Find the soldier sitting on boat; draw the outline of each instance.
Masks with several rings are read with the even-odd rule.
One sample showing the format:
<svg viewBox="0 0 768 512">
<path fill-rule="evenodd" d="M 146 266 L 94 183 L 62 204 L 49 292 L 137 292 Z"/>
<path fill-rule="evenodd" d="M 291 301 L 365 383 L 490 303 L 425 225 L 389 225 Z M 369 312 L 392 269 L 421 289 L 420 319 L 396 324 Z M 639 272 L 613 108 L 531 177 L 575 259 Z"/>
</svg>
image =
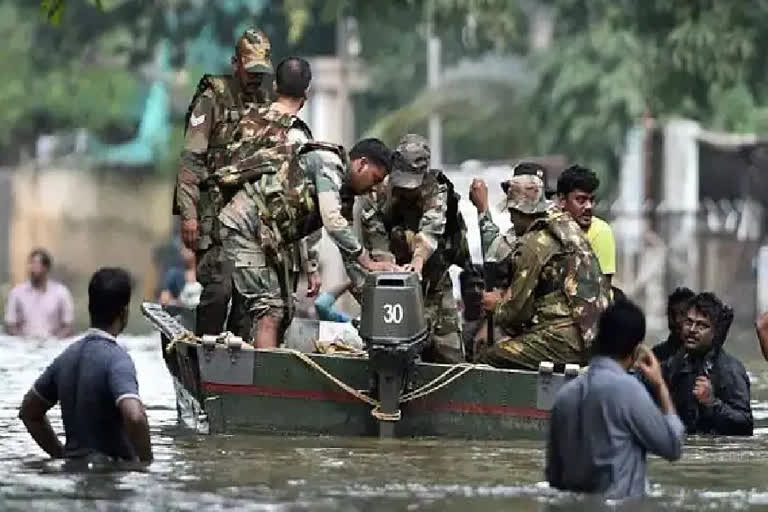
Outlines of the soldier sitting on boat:
<svg viewBox="0 0 768 512">
<path fill-rule="evenodd" d="M 495 344 L 481 348 L 475 361 L 501 367 L 514 368 L 537 369 L 540 361 L 552 361 L 556 363 L 585 363 L 595 333 L 598 317 L 609 303 L 609 288 L 600 270 L 599 264 L 582 230 L 567 213 L 551 208 L 544 196 L 544 183 L 540 177 L 528 174 L 511 178 L 507 192 L 507 204 L 518 239 L 511 260 L 511 283 L 507 290 L 484 293 L 483 304 L 485 310 L 493 313 L 496 323 Z"/>
<path fill-rule="evenodd" d="M 222 237 L 227 256 L 235 262 L 233 278 L 236 287 L 245 298 L 246 308 L 251 319 L 254 345 L 261 348 L 276 347 L 293 314 L 293 296 L 299 275 L 295 243 L 324 227 L 343 255 L 355 260 L 366 271 L 390 270 L 395 266 L 388 262 L 373 262 L 341 213 L 341 189 L 346 188 L 353 194 L 365 193 L 388 175 L 391 158 L 390 150 L 381 142 L 372 138 L 361 141 L 350 152 L 351 162 L 347 165 L 347 155 L 341 146 L 307 140 L 305 128 L 295 115 L 304 103 L 311 76 L 308 64 L 300 59 L 293 59 L 294 63 L 281 69 L 277 76 L 277 99 L 269 109 L 252 109 L 241 120 L 228 151 L 229 164 L 216 171 L 222 189 L 242 187 L 222 210 L 219 219 L 223 226 Z M 316 280 L 313 287 L 320 288 Z"/>
<path fill-rule="evenodd" d="M 471 264 L 466 236 L 466 226 L 458 208 L 458 195 L 454 192 L 452 184 L 441 171 L 430 168 L 430 149 L 425 138 L 415 134 L 407 134 L 400 140 L 394 155 L 392 175 L 373 191 L 362 198 L 361 221 L 363 244 L 371 253 L 390 254 L 397 264 L 421 275 L 426 315 L 431 323 L 432 343 L 422 356 L 426 362 L 457 363 L 465 361 L 464 351 L 456 302 L 448 269 L 454 264 L 469 269 Z M 347 261 L 347 271 L 355 282 L 361 281 L 352 277 L 359 274 L 357 263 Z M 359 289 L 353 288 L 353 294 L 359 297 Z"/>
</svg>

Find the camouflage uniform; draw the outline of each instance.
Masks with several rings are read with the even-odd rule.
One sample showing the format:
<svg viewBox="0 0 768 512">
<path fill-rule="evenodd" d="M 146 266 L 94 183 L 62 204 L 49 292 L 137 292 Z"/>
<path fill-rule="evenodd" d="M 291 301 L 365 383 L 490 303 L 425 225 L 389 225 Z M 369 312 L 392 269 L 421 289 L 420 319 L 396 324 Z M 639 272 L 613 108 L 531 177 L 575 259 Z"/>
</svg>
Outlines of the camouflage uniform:
<svg viewBox="0 0 768 512">
<path fill-rule="evenodd" d="M 493 347 L 486 347 L 479 355 L 476 361 L 502 367 L 537 369 L 540 361 L 585 363 L 595 332 L 599 315 L 608 305 L 608 286 L 600 271 L 598 263 L 581 229 L 565 212 L 549 208 L 543 197 L 543 182 L 535 176 L 520 176 L 512 179 L 508 206 L 524 213 L 538 215 L 525 234 L 520 237 L 512 260 L 513 274 L 511 285 L 494 312 L 499 332 Z"/>
<path fill-rule="evenodd" d="M 225 327 L 230 299 L 232 303 L 226 328 L 243 336 L 248 334 L 240 295 L 232 292 L 232 263 L 225 258 L 221 246 L 220 227 L 216 217 L 226 200 L 212 177 L 212 173 L 221 163 L 222 155 L 241 116 L 255 103 L 263 103 L 267 99 L 262 91 L 254 97 L 248 96 L 242 89 L 239 79 L 233 75 L 204 75 L 200 81 L 187 113 L 184 144 L 174 194 L 173 214 L 181 216 L 183 220 L 198 219 L 199 235 L 196 251 L 197 260 L 197 277 L 203 288 L 197 310 L 196 334 L 219 334 Z M 248 72 L 272 73 L 269 41 L 261 31 L 249 29 L 238 39 L 236 53 Z"/>
<path fill-rule="evenodd" d="M 506 260 L 512 256 L 517 238 L 513 226 L 505 233 L 501 234 L 499 228 L 492 219 L 489 210 L 479 215 L 478 222 L 481 240 L 481 245 L 484 261 L 489 262 L 501 262 Z"/>
<path fill-rule="evenodd" d="M 285 327 L 290 320 L 292 308 L 291 299 L 297 283 L 301 260 L 305 263 L 304 270 L 308 273 L 317 271 L 317 261 L 315 245 L 321 233 L 318 229 L 313 236 L 311 248 L 306 247 L 307 240 L 286 246 L 281 264 L 272 262 L 262 246 L 259 231 L 259 221 L 253 196 L 257 193 L 249 182 L 233 198 L 232 202 L 222 209 L 220 220 L 223 226 L 222 239 L 225 256 L 235 264 L 232 276 L 236 290 L 244 297 L 250 331 L 253 335 L 257 319 L 268 314 L 285 321 Z M 225 190 L 227 181 L 256 180 L 258 175 L 246 179 L 238 174 L 244 170 L 266 168 L 271 171 L 283 154 L 291 152 L 312 140 L 311 130 L 298 117 L 282 113 L 272 108 L 262 108 L 247 112 L 234 134 L 234 141 L 230 146 L 229 165 L 219 169 L 218 178 Z M 270 160 L 265 150 L 274 151 L 275 160 Z M 302 249 L 310 251 L 302 256 Z M 237 183 L 228 186 L 243 186 Z"/>
<path fill-rule="evenodd" d="M 471 263 L 463 218 L 458 210 L 458 196 L 449 180 L 438 170 L 429 169 L 429 148 L 423 137 L 409 134 L 402 138 L 395 153 L 393 173 L 374 191 L 361 198 L 361 220 L 363 244 L 373 257 L 391 257 L 398 265 L 407 264 L 417 257 L 423 260 L 422 278 L 425 310 L 432 326 L 432 349 L 425 354 L 425 360 L 449 363 L 465 361 L 458 313 L 448 269 L 453 263 L 468 269 Z M 347 260 L 347 272 L 353 280 L 364 273 L 358 264 Z M 399 189 L 418 190 L 415 196 L 402 197 Z M 353 287 L 353 292 L 359 300 L 360 287 Z"/>
<path fill-rule="evenodd" d="M 492 219 L 489 210 L 479 215 L 478 222 L 481 239 L 481 246 L 485 262 L 502 262 L 511 257 L 514 251 L 517 238 L 514 229 L 512 225 L 505 234 L 501 234 L 499 228 Z M 518 165 L 513 170 L 512 177 L 528 174 L 536 176 L 543 180 L 544 176 L 543 171 L 539 170 L 532 174 L 521 169 L 522 165 Z M 506 195 L 509 191 L 509 187 L 510 181 L 501 182 L 501 187 Z M 506 199 L 502 209 L 506 210 L 507 204 Z M 554 204 L 548 202 L 548 208 L 554 207 Z"/>
<path fill-rule="evenodd" d="M 309 141 L 307 132 L 295 123 L 295 117 L 283 140 L 272 147 L 262 146 L 246 137 L 242 138 L 242 147 L 235 147 L 234 159 L 230 167 L 233 175 L 249 168 L 262 168 L 261 174 L 243 187 L 222 211 L 218 219 L 226 227 L 225 238 L 226 251 L 235 259 L 234 282 L 239 291 L 244 295 L 254 330 L 258 319 L 265 315 L 271 315 L 281 320 L 281 326 L 284 330 L 291 321 L 293 312 L 293 295 L 297 282 L 300 260 L 308 259 L 309 271 L 316 270 L 316 243 L 319 239 L 320 228 L 324 227 L 343 255 L 358 256 L 363 250 L 350 225 L 341 214 L 340 192 L 346 176 L 346 155 L 340 146 Z M 296 248 L 297 239 L 309 236 L 313 237 L 305 259 Z M 290 198 L 301 202 L 301 213 L 286 206 L 284 193 L 290 193 Z M 299 174 L 296 182 L 285 179 L 287 167 L 293 164 Z M 264 220 L 269 216 L 290 219 L 288 224 L 277 225 Z M 241 124 L 245 127 L 250 122 L 247 117 Z"/>
</svg>

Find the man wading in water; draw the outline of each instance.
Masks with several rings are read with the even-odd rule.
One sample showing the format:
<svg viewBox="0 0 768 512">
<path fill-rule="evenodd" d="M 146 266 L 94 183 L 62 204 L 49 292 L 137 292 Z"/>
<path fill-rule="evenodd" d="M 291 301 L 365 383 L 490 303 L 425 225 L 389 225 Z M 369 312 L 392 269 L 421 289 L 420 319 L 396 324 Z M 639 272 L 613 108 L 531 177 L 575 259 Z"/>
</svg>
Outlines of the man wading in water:
<svg viewBox="0 0 768 512">
<path fill-rule="evenodd" d="M 152 461 L 149 429 L 143 405 L 139 398 L 135 367 L 129 354 L 117 344 L 116 337 L 127 325 L 132 287 L 130 274 L 120 268 L 101 268 L 91 279 L 88 290 L 91 327 L 83 337 L 69 346 L 47 367 L 24 398 L 19 414 L 31 436 L 44 451 L 54 458 L 82 458 L 98 454 L 114 459 Z M 58 402 L 60 403 L 67 443 L 62 447 L 45 414 Z"/>
</svg>

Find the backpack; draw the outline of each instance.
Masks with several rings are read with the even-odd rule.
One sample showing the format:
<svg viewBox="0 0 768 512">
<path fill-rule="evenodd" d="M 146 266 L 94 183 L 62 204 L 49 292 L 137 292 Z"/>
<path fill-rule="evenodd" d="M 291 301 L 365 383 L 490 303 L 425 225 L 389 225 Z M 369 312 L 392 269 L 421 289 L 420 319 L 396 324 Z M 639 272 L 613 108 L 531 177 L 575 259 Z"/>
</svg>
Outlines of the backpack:
<svg viewBox="0 0 768 512">
<path fill-rule="evenodd" d="M 599 263 L 589 243 L 580 227 L 570 217 L 566 212 L 552 211 L 547 214 L 546 225 L 549 232 L 562 245 L 567 256 L 563 291 L 569 302 L 575 323 L 580 332 L 582 340 L 582 351 L 588 352 L 596 336 L 599 317 L 609 304 L 610 288 L 600 268 Z"/>
<path fill-rule="evenodd" d="M 317 194 L 314 181 L 307 176 L 301 162 L 302 155 L 319 149 L 334 151 L 345 163 L 347 155 L 340 146 L 319 142 L 291 143 L 286 139 L 289 129 L 299 123 L 306 127 L 298 118 L 266 108 L 261 108 L 243 117 L 232 141 L 228 146 L 225 157 L 228 164 L 216 170 L 215 175 L 218 183 L 223 190 L 243 188 L 255 205 L 259 220 L 259 233 L 263 248 L 277 258 L 281 250 L 322 227 L 317 201 Z"/>
</svg>

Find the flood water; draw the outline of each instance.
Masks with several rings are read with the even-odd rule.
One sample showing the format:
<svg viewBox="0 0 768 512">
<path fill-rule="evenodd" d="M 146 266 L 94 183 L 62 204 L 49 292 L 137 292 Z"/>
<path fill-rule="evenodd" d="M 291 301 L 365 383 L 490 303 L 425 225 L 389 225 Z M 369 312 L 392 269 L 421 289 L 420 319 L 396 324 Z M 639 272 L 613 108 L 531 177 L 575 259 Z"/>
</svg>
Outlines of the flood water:
<svg viewBox="0 0 768 512">
<path fill-rule="evenodd" d="M 543 481 L 543 443 L 530 441 L 486 442 L 451 441 L 430 439 L 385 441 L 357 438 L 279 438 L 200 435 L 177 426 L 177 415 L 172 384 L 159 353 L 159 337 L 121 337 L 137 365 L 140 391 L 149 411 L 155 462 L 143 471 L 104 467 L 70 468 L 60 461 L 51 461 L 33 442 L 16 416 L 20 399 L 42 369 L 66 344 L 61 342 L 39 342 L 0 337 L 0 381 L 4 389 L 0 399 L 0 510 L 143 510 L 265 510 L 274 511 L 315 510 L 365 511 L 392 510 L 480 511 L 593 510 L 604 507 L 637 510 L 768 510 L 768 429 L 760 427 L 752 439 L 697 438 L 688 440 L 683 459 L 674 465 L 653 457 L 650 464 L 651 497 L 639 504 L 605 504 L 550 490 Z M 753 378 L 753 409 L 761 426 L 768 416 L 768 365 L 756 359 L 752 349 L 747 364 Z M 63 433 L 58 407 L 48 413 L 57 432 Z"/>
</svg>

